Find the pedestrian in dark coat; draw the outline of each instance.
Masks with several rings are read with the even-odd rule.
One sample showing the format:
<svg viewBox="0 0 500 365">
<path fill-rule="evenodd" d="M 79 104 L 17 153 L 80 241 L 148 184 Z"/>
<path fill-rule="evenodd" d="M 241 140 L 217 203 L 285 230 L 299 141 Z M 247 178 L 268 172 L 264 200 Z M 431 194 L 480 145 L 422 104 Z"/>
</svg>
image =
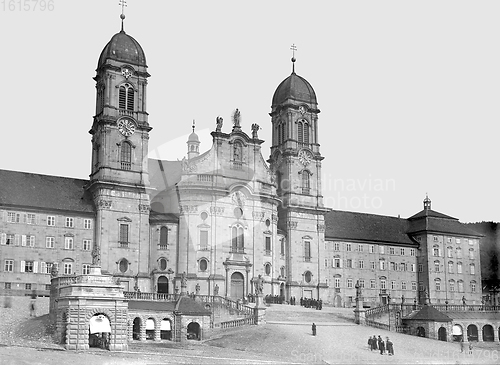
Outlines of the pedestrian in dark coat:
<svg viewBox="0 0 500 365">
<path fill-rule="evenodd" d="M 379 334 L 378 339 L 378 345 L 380 352 L 381 355 L 383 355 L 385 351 L 385 344 L 383 340 L 380 336 Z"/>
<path fill-rule="evenodd" d="M 313 336 L 316 336 L 316 326 L 314 322 L 312 325 L 312 332 Z"/>
<path fill-rule="evenodd" d="M 378 349 L 377 344 L 377 339 L 375 335 L 373 335 L 372 340 L 371 347 L 372 345 L 372 350 L 376 350 Z"/>
<path fill-rule="evenodd" d="M 373 351 L 372 342 L 372 337 L 370 336 L 368 340 L 368 345 L 371 351 Z"/>
<path fill-rule="evenodd" d="M 387 351 L 389 355 L 390 356 L 394 355 L 394 350 L 392 341 L 387 337 L 386 338 L 386 345 Z"/>
</svg>

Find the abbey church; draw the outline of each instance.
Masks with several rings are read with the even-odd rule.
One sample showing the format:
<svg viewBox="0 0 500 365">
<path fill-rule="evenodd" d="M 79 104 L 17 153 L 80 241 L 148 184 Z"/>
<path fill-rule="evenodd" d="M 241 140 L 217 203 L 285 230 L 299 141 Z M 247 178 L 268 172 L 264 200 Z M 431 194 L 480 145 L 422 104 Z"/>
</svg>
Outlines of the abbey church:
<svg viewBox="0 0 500 365">
<path fill-rule="evenodd" d="M 292 73 L 273 90 L 269 90 L 270 110 L 262 110 L 262 115 L 269 113 L 272 138 L 270 151 L 262 151 L 258 125 L 241 126 L 238 109 L 230 121 L 214 116 L 211 148 L 201 152 L 199 139 L 195 131 L 188 138 L 186 156 L 181 162 L 148 159 L 148 136 L 154 132 L 154 115 L 150 121 L 146 106 L 149 74 L 144 51 L 139 43 L 122 29 L 104 47 L 99 57 L 96 72 L 96 109 L 90 129 L 92 164 L 88 180 L 0 170 L 0 291 L 18 295 L 32 294 L 49 295 L 51 276 L 87 275 L 92 266 L 99 265 L 103 273 L 111 274 L 126 291 L 178 293 L 182 280 L 187 280 L 187 292 L 246 300 L 254 291 L 257 278 L 263 278 L 263 295 L 280 296 L 287 300 L 304 297 L 319 299 L 334 306 L 353 306 L 357 283 L 362 290 L 363 303 L 370 306 L 392 302 L 470 303 L 481 304 L 481 270 L 479 252 L 480 235 L 451 216 L 432 210 L 430 198 L 425 197 L 423 209 L 408 219 L 334 210 L 323 205 L 321 174 L 323 159 L 317 134 L 322 129 L 317 97 L 310 82 L 295 73 L 292 60 Z"/>
</svg>

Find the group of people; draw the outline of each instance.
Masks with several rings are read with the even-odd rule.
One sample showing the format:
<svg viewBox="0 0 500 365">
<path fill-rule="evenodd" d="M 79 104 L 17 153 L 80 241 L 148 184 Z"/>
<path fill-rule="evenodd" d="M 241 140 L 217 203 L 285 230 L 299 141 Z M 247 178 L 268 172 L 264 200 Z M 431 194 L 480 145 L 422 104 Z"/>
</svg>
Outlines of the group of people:
<svg viewBox="0 0 500 365">
<path fill-rule="evenodd" d="M 322 308 L 322 300 L 320 299 L 318 300 L 310 298 L 302 298 L 301 296 L 300 301 L 300 305 L 305 307 L 308 308 L 314 308 L 317 310 L 321 310 Z"/>
<path fill-rule="evenodd" d="M 373 337 L 369 337 L 368 341 L 368 345 L 371 351 L 376 350 L 374 351 L 380 350 L 380 355 L 384 355 L 387 350 L 387 352 L 389 356 L 393 356 L 394 354 L 394 347 L 392 341 L 390 341 L 389 337 L 386 337 L 386 341 L 384 341 L 379 334 L 378 339 L 374 334 Z"/>
</svg>

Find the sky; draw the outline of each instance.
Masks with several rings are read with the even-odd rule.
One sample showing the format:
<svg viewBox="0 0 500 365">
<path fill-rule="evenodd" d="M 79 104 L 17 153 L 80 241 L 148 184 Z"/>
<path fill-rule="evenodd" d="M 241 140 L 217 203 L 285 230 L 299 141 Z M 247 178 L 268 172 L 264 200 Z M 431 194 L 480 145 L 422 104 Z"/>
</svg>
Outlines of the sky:
<svg viewBox="0 0 500 365">
<path fill-rule="evenodd" d="M 202 153 L 211 147 L 211 132 L 219 115 L 225 119 L 223 131 L 229 132 L 231 115 L 236 108 L 240 110 L 243 130 L 250 134 L 251 123 L 260 124 L 259 138 L 266 140 L 262 147 L 264 159 L 269 157 L 271 134 L 270 116 L 272 96 L 277 87 L 291 72 L 292 43 L 297 46 L 295 72 L 309 82 L 315 90 L 321 112 L 318 120 L 320 151 L 324 157 L 322 182 L 325 205 L 335 209 L 394 216 L 408 217 L 423 209 L 423 200 L 427 193 L 432 201 L 432 209 L 457 218 L 463 222 L 500 221 L 498 150 L 500 83 L 500 1 L 281 1 L 211 1 L 205 0 L 177 1 L 127 0 L 125 31 L 136 39 L 144 49 L 149 71 L 147 108 L 151 130 L 149 144 L 151 157 L 173 160 L 180 159 L 187 153 L 186 141 L 194 119 Z M 2 139 L 0 169 L 13 170 L 86 179 L 90 172 L 91 147 L 89 131 L 95 111 L 95 71 L 100 53 L 112 36 L 121 29 L 119 0 L 51 1 L 17 1 L 0 3 L 1 59 Z"/>
</svg>

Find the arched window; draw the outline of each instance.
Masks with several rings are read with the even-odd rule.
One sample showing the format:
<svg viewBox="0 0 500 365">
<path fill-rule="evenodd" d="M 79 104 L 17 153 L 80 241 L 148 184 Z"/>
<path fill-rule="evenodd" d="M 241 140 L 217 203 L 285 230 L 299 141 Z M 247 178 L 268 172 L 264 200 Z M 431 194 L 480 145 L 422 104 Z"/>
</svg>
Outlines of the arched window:
<svg viewBox="0 0 500 365">
<path fill-rule="evenodd" d="M 208 261 L 204 258 L 203 258 L 199 260 L 199 270 L 203 272 L 207 270 L 208 266 Z"/>
<path fill-rule="evenodd" d="M 456 283 L 458 283 L 458 290 L 459 292 L 463 292 L 464 290 L 464 284 L 462 280 L 460 280 Z"/>
<path fill-rule="evenodd" d="M 166 247 L 168 243 L 168 228 L 164 226 L 160 228 L 160 248 L 166 248 Z"/>
<path fill-rule="evenodd" d="M 435 289 L 436 291 L 440 291 L 441 289 L 441 279 L 437 278 L 435 280 Z"/>
<path fill-rule="evenodd" d="M 310 271 L 306 271 L 304 274 L 304 280 L 306 283 L 310 283 L 312 279 L 312 273 Z"/>
<path fill-rule="evenodd" d="M 475 274 L 475 264 L 470 264 L 470 274 L 473 275 Z"/>
<path fill-rule="evenodd" d="M 457 273 L 461 274 L 463 270 L 462 263 L 463 262 L 458 262 L 457 265 Z"/>
<path fill-rule="evenodd" d="M 121 169 L 126 170 L 131 170 L 131 163 L 132 147 L 130 143 L 126 141 L 125 141 L 121 143 L 121 160 L 120 158 L 121 165 Z"/>
<path fill-rule="evenodd" d="M 281 127 L 281 143 L 284 143 L 285 141 L 285 133 L 286 129 L 285 127 L 285 123 L 280 123 Z"/>
<path fill-rule="evenodd" d="M 453 273 L 453 261 L 449 261 L 448 264 L 448 271 L 449 273 Z"/>
<path fill-rule="evenodd" d="M 266 263 L 265 266 L 265 275 L 269 275 L 267 276 L 271 275 L 271 265 L 270 263 Z"/>
<path fill-rule="evenodd" d="M 306 240 L 305 242 L 304 240 L 304 261 L 308 262 L 311 261 L 311 245 L 310 241 Z"/>
<path fill-rule="evenodd" d="M 435 262 L 434 260 L 434 264 L 435 272 L 439 272 L 440 270 L 440 263 L 437 259 Z"/>
<path fill-rule="evenodd" d="M 298 122 L 298 142 L 301 143 L 302 143 L 303 139 L 303 124 L 302 122 Z"/>
<path fill-rule="evenodd" d="M 232 229 L 232 252 L 235 252 L 244 253 L 244 229 L 243 227 L 238 225 L 239 226 L 233 226 Z"/>
<path fill-rule="evenodd" d="M 128 260 L 124 259 L 121 259 L 119 262 L 119 271 L 123 273 L 124 273 L 128 270 L 129 264 Z"/>
<path fill-rule="evenodd" d="M 309 142 L 309 125 L 306 123 L 304 123 L 303 128 L 303 141 L 301 142 L 308 144 Z"/>
<path fill-rule="evenodd" d="M 476 291 L 476 281 L 472 281 L 471 280 L 470 285 L 471 292 L 475 293 Z"/>
<path fill-rule="evenodd" d="M 455 282 L 452 278 L 452 280 L 449 280 L 449 290 L 450 292 L 454 292 L 455 290 Z"/>
<path fill-rule="evenodd" d="M 123 110 L 133 111 L 134 109 L 134 90 L 132 86 L 131 85 L 126 83 L 126 84 L 121 85 L 119 89 L 119 109 L 125 109 Z"/>
<path fill-rule="evenodd" d="M 310 175 L 309 171 L 305 170 L 303 171 L 302 172 L 302 193 L 305 194 L 309 194 L 310 192 Z"/>
<path fill-rule="evenodd" d="M 299 143 L 303 143 L 308 144 L 309 142 L 309 127 L 308 123 L 304 120 L 298 122 L 298 138 L 297 138 Z"/>
</svg>

